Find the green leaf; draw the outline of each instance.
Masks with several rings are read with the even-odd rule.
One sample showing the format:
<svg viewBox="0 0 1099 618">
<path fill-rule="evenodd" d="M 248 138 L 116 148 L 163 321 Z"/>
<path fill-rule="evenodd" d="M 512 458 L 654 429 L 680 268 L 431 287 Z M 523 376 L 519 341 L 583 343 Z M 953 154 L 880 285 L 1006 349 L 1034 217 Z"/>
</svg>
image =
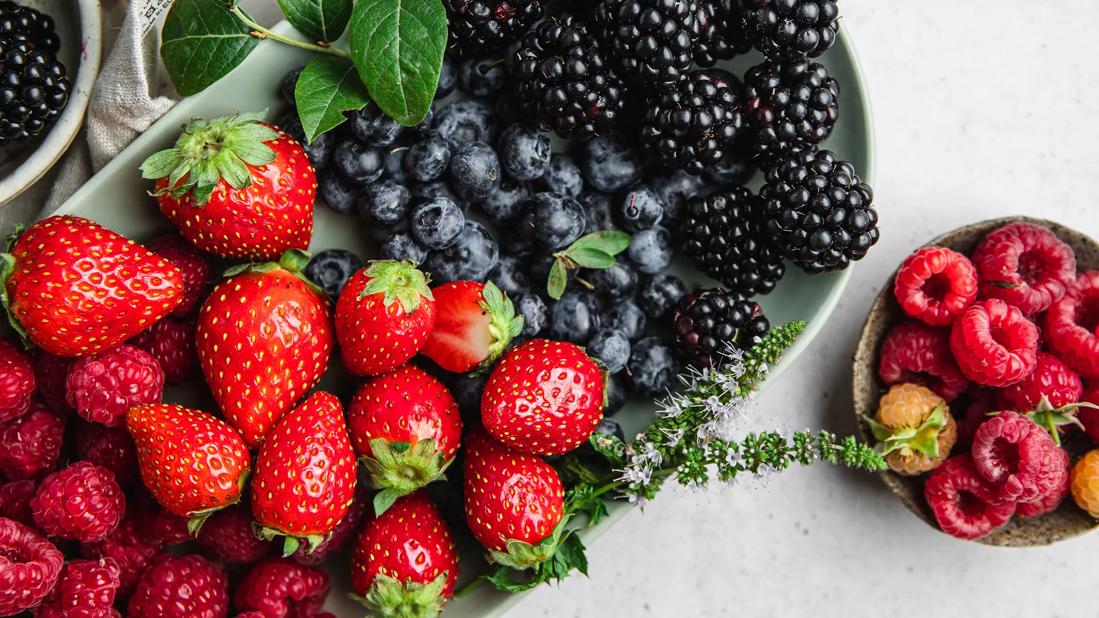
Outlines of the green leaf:
<svg viewBox="0 0 1099 618">
<path fill-rule="evenodd" d="M 559 299 L 563 294 L 567 286 L 567 271 L 562 261 L 558 258 L 552 265 L 548 275 L 547 286 L 547 292 L 550 297 L 555 300 Z"/>
<path fill-rule="evenodd" d="M 312 142 L 315 137 L 336 127 L 346 120 L 345 111 L 361 109 L 371 101 L 352 63 L 348 60 L 325 56 L 318 56 L 309 62 L 299 77 L 295 89 L 295 101 L 307 142 Z"/>
<path fill-rule="evenodd" d="M 631 241 L 631 236 L 625 232 L 610 230 L 605 230 L 588 234 L 578 239 L 567 250 L 568 254 L 580 249 L 596 249 L 613 256 L 627 249 Z"/>
<path fill-rule="evenodd" d="M 613 266 L 616 262 L 615 257 L 599 249 L 588 247 L 583 247 L 578 249 L 572 249 L 568 251 L 568 257 L 572 259 L 576 264 L 582 267 L 592 269 L 605 269 Z"/>
<path fill-rule="evenodd" d="M 447 38 L 446 12 L 439 0 L 360 0 L 354 8 L 349 27 L 351 57 L 372 98 L 385 113 L 402 125 L 411 126 L 418 124 L 426 115 L 433 100 L 441 69 Z"/>
<path fill-rule="evenodd" d="M 166 16 L 162 32 L 161 55 L 169 75 L 178 92 L 184 96 L 198 93 L 228 73 L 245 59 L 258 43 L 258 39 L 251 36 L 249 27 L 229 12 L 227 3 L 219 0 L 176 0 Z"/>
<path fill-rule="evenodd" d="M 349 20 L 352 8 L 352 0 L 277 0 L 280 8 L 290 23 L 309 38 L 319 42 L 333 42 L 341 36 Z"/>
</svg>

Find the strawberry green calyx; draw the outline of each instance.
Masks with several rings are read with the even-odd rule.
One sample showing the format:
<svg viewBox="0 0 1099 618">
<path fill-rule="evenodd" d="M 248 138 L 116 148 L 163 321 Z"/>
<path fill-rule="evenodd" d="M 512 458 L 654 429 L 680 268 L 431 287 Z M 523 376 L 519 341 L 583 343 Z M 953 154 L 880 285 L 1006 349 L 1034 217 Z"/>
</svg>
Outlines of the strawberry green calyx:
<svg viewBox="0 0 1099 618">
<path fill-rule="evenodd" d="M 256 537 L 266 541 L 273 541 L 276 537 L 281 536 L 285 537 L 282 550 L 282 557 L 288 557 L 296 552 L 301 546 L 302 542 L 307 543 L 308 548 L 306 553 L 311 553 L 319 546 L 323 543 L 327 535 L 316 535 L 296 536 L 287 534 L 281 531 L 263 526 L 253 521 L 253 531 Z"/>
<path fill-rule="evenodd" d="M 236 264 L 228 268 L 223 272 L 223 276 L 227 278 L 246 272 L 267 273 L 280 269 L 284 270 L 295 276 L 304 283 L 313 291 L 319 295 L 324 296 L 323 291 L 312 281 L 305 276 L 303 271 L 311 258 L 311 253 L 298 249 L 290 249 L 284 253 L 276 263 L 272 261 Z"/>
<path fill-rule="evenodd" d="M 425 584 L 416 582 L 401 582 L 389 576 L 379 573 L 364 598 L 351 594 L 351 598 L 367 607 L 369 615 L 374 616 L 398 618 L 433 618 L 439 615 L 446 600 L 442 595 L 449 574 L 443 572 L 430 582 Z"/>
<path fill-rule="evenodd" d="M 1077 416 L 1077 411 L 1080 407 L 1095 409 L 1099 409 L 1099 406 L 1086 402 L 1073 403 L 1055 409 L 1047 397 L 1043 396 L 1035 410 L 1025 415 L 1050 433 L 1056 445 L 1060 446 L 1061 440 L 1059 428 L 1065 426 L 1074 425 L 1082 429 L 1084 426 Z"/>
<path fill-rule="evenodd" d="M 369 441 L 373 457 L 364 456 L 360 459 L 370 474 L 372 487 L 380 490 L 374 497 L 375 516 L 380 516 L 398 499 L 432 482 L 445 479 L 445 470 L 453 463 L 453 458 L 446 460 L 443 453 L 436 450 L 435 441 L 431 439 L 418 440 L 414 446 L 407 442 L 390 442 L 382 438 L 376 438 Z"/>
<path fill-rule="evenodd" d="M 235 189 L 244 189 L 252 183 L 252 175 L 249 166 L 258 167 L 272 162 L 276 157 L 274 150 L 265 143 L 279 138 L 279 131 L 263 123 L 263 114 L 245 113 L 209 120 L 194 120 L 185 125 L 174 147 L 155 153 L 145 160 L 140 167 L 144 178 L 152 180 L 167 179 L 167 183 L 157 194 L 167 193 L 178 199 L 191 192 L 197 206 L 205 205 L 219 181 L 223 180 Z"/>
<path fill-rule="evenodd" d="M 366 268 L 365 274 L 371 279 L 358 296 L 358 300 L 370 295 L 378 293 L 383 294 L 383 302 L 388 307 L 397 301 L 405 314 L 412 314 L 420 305 L 421 299 L 433 300 L 433 295 L 428 284 L 429 280 L 426 274 L 419 270 L 414 262 L 406 260 L 402 261 L 379 260 L 371 262 Z"/>
<path fill-rule="evenodd" d="M 895 451 L 907 448 L 912 451 L 917 451 L 932 458 L 940 458 L 938 436 L 943 427 L 947 425 L 946 412 L 942 406 L 937 406 L 927 418 L 917 427 L 889 428 L 868 417 L 866 420 L 874 436 L 879 442 L 878 448 L 879 452 L 883 456 Z"/>
<path fill-rule="evenodd" d="M 513 539 L 506 541 L 507 551 L 503 552 L 495 550 L 489 551 L 489 559 L 493 562 L 512 569 L 519 570 L 531 569 L 551 559 L 557 552 L 566 539 L 572 535 L 572 531 L 566 529 L 565 525 L 570 517 L 565 516 L 557 525 L 549 535 L 534 545 L 523 541 Z"/>
<path fill-rule="evenodd" d="M 487 356 L 473 373 L 477 374 L 483 372 L 491 367 L 508 346 L 512 339 L 520 333 L 524 324 L 523 316 L 516 315 L 513 303 L 493 282 L 487 280 L 482 290 L 482 299 L 478 304 L 490 319 L 489 329 L 492 339 Z"/>
<path fill-rule="evenodd" d="M 213 514 L 223 509 L 238 503 L 243 492 L 250 473 L 250 469 L 245 469 L 238 478 L 236 483 L 239 490 L 237 498 L 225 504 L 211 508 L 188 513 L 187 527 L 188 533 L 191 537 L 196 538 L 207 519 Z"/>
<path fill-rule="evenodd" d="M 16 269 L 15 258 L 11 253 L 2 253 L 0 256 L 0 301 L 2 304 L 9 323 L 26 349 L 30 349 L 33 345 L 29 338 L 25 329 L 11 310 L 11 301 L 7 286 L 7 282 Z"/>
</svg>

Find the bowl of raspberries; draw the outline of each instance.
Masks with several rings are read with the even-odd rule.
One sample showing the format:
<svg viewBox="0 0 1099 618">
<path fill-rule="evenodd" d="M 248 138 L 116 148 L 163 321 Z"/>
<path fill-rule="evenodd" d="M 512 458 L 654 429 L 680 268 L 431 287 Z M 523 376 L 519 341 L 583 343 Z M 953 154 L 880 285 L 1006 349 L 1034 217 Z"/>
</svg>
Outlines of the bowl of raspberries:
<svg viewBox="0 0 1099 618">
<path fill-rule="evenodd" d="M 877 442 L 891 469 L 881 474 L 887 484 L 919 518 L 957 538 L 1004 546 L 1042 546 L 1085 533 L 1099 526 L 1099 324 L 1099 245 L 1084 234 L 1050 221 L 1013 217 L 972 224 L 940 236 L 907 257 L 873 304 L 855 354 L 854 401 L 862 435 Z"/>
</svg>

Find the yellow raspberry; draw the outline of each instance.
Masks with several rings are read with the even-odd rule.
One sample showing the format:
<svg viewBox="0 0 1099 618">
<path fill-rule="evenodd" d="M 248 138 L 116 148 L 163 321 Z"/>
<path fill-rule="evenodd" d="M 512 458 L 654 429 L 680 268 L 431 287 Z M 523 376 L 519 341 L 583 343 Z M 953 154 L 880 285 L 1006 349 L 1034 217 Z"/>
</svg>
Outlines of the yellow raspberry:
<svg viewBox="0 0 1099 618">
<path fill-rule="evenodd" d="M 900 384 L 894 386 L 880 399 L 878 411 L 871 425 L 875 435 L 881 442 L 887 464 L 897 473 L 910 476 L 920 474 L 935 468 L 946 459 L 957 439 L 957 426 L 945 401 L 929 389 L 918 384 Z"/>
<path fill-rule="evenodd" d="M 1071 492 L 1077 505 L 1093 517 L 1099 519 L 1099 448 L 1086 453 L 1073 467 L 1071 475 Z"/>
</svg>

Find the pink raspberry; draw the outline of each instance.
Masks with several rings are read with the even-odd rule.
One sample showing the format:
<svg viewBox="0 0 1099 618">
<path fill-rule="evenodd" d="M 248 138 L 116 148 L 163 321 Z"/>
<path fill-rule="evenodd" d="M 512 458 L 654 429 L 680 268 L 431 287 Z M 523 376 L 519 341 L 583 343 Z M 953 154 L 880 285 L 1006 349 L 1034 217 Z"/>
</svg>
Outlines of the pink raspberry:
<svg viewBox="0 0 1099 618">
<path fill-rule="evenodd" d="M 1082 376 L 1089 379 L 1099 379 L 1099 271 L 1091 271 L 1078 274 L 1068 293 L 1050 307 L 1046 314 L 1044 331 L 1052 352 Z"/>
<path fill-rule="evenodd" d="M 1015 502 L 999 502 L 996 498 L 994 488 L 979 475 L 969 455 L 957 455 L 947 460 L 931 472 L 924 485 L 925 498 L 942 530 L 947 533 L 958 538 L 970 540 L 984 537 L 1007 522 L 1015 512 Z"/>
<path fill-rule="evenodd" d="M 65 421 L 59 418 L 40 403 L 34 403 L 29 412 L 0 426 L 0 470 L 10 479 L 37 477 L 53 469 L 59 458 L 65 427 Z"/>
<path fill-rule="evenodd" d="M 120 572 L 119 566 L 113 559 L 106 558 L 98 560 L 74 560 L 65 564 L 58 583 L 35 613 L 35 618 L 116 618 L 121 615 L 112 607 L 120 582 L 119 578 Z"/>
<path fill-rule="evenodd" d="M 242 611 L 257 610 L 268 618 L 318 618 L 332 615 L 321 611 L 331 586 L 328 575 L 319 568 L 308 566 L 283 558 L 264 560 L 252 568 L 239 584 L 234 595 L 234 605 Z"/>
<path fill-rule="evenodd" d="M 50 409 L 60 413 L 71 413 L 72 409 L 67 400 L 66 379 L 75 359 L 57 356 L 40 350 L 34 362 L 34 369 L 39 395 Z"/>
<path fill-rule="evenodd" d="M 1018 515 L 1025 518 L 1036 517 L 1056 510 L 1060 505 L 1066 496 L 1070 494 L 1071 486 L 1070 461 L 1068 454 L 1064 449 L 1057 449 L 1063 467 L 1063 471 L 1060 481 L 1048 495 L 1030 502 L 1022 502 L 1018 504 L 1017 511 Z"/>
<path fill-rule="evenodd" d="M 1059 408 L 1079 401 L 1083 388 L 1080 377 L 1055 356 L 1044 352 L 1038 352 L 1035 370 L 1021 381 L 1004 389 L 1000 394 L 1008 409 L 1020 412 L 1027 412 L 1035 410 L 1043 397 L 1046 397 L 1054 408 Z"/>
<path fill-rule="evenodd" d="M 221 562 L 230 563 L 246 563 L 255 562 L 267 556 L 273 547 L 271 543 L 257 538 L 253 530 L 253 520 L 250 508 L 245 504 L 236 504 L 215 513 L 205 522 L 199 532 L 198 543 L 214 558 Z"/>
<path fill-rule="evenodd" d="M 968 395 L 969 404 L 965 407 L 961 417 L 957 420 L 958 430 L 958 436 L 955 449 L 963 448 L 968 449 L 976 429 L 990 417 L 989 413 L 1001 411 L 998 401 L 997 392 L 990 389 L 977 388 L 972 390 Z"/>
<path fill-rule="evenodd" d="M 36 381 L 31 359 L 24 354 L 8 339 L 0 339 L 0 423 L 19 417 L 27 411 L 30 405 L 32 396 L 36 389 Z"/>
<path fill-rule="evenodd" d="M 129 345 L 122 346 L 95 356 L 80 358 L 74 363 L 66 380 L 67 399 L 81 417 L 91 422 L 97 422 L 112 427 L 119 427 L 124 423 L 126 414 L 131 407 L 142 404 L 159 403 L 162 399 L 165 375 L 157 360 L 144 351 Z"/>
<path fill-rule="evenodd" d="M 184 288 L 182 301 L 170 314 L 175 317 L 186 317 L 194 311 L 206 293 L 212 281 L 212 267 L 204 254 L 181 236 L 173 233 L 161 236 L 149 242 L 147 248 L 156 253 L 177 267 L 181 272 Z"/>
<path fill-rule="evenodd" d="M 1014 412 L 1004 412 L 985 421 L 974 434 L 971 453 L 974 464 L 980 475 L 996 488 L 998 497 L 1003 501 L 1030 502 L 1046 496 L 1055 489 L 1065 468 L 1059 453 L 1060 449 L 1048 432 L 1029 418 Z"/>
<path fill-rule="evenodd" d="M 12 616 L 39 605 L 52 589 L 60 576 L 63 564 L 63 556 L 57 548 L 32 528 L 13 520 L 0 518 L 0 616 Z"/>
<path fill-rule="evenodd" d="M 142 573 L 158 554 L 160 550 L 159 545 L 143 537 L 138 531 L 135 521 L 129 514 L 116 530 L 100 541 L 89 543 L 82 543 L 80 547 L 81 555 L 90 559 L 111 558 L 120 567 L 120 585 L 118 591 L 118 598 L 124 598 L 130 594 Z"/>
<path fill-rule="evenodd" d="M 43 480 L 31 502 L 32 515 L 39 528 L 49 535 L 86 542 L 101 540 L 117 527 L 125 511 L 125 498 L 109 470 L 87 462 L 78 462 L 48 476 Z"/>
<path fill-rule="evenodd" d="M 140 579 L 128 604 L 128 618 L 224 618 L 228 610 L 228 583 L 225 573 L 218 567 L 198 555 L 181 556 L 165 555 L 147 569 Z"/>
<path fill-rule="evenodd" d="M 30 526 L 35 526 L 30 509 L 30 501 L 36 492 L 37 484 L 34 480 L 18 480 L 0 484 L 0 518 L 8 518 Z"/>
<path fill-rule="evenodd" d="M 81 459 L 106 468 L 112 472 L 120 486 L 127 487 L 138 478 L 137 468 L 136 448 L 131 436 L 125 429 L 108 427 L 98 423 L 82 422 L 76 434 L 76 453 Z"/>
<path fill-rule="evenodd" d="M 976 270 L 967 257 L 948 248 L 940 247 L 923 247 L 904 260 L 894 280 L 894 294 L 904 312 L 910 316 L 932 326 L 949 326 L 978 296 L 978 279 Z"/>
<path fill-rule="evenodd" d="M 195 331 L 195 324 L 194 320 L 178 321 L 166 319 L 154 324 L 131 340 L 131 344 L 148 353 L 157 359 L 165 375 L 166 382 L 173 384 L 181 383 L 194 374 L 198 366 L 198 360 L 194 335 Z"/>
<path fill-rule="evenodd" d="M 1032 315 L 1045 311 L 1053 303 L 1063 297 L 1075 278 L 1076 262 L 1072 249 L 1046 228 L 1023 222 L 1017 222 L 1002 227 L 988 234 L 973 253 L 973 262 L 980 276 L 982 298 L 997 298 L 1017 307 L 1025 314 Z"/>
<path fill-rule="evenodd" d="M 1018 308 L 997 299 L 989 299 L 972 304 L 953 325 L 950 336 L 950 348 L 959 367 L 968 379 L 983 385 L 1002 388 L 1018 382 L 1030 374 L 1036 366 L 1039 334 L 1036 326 L 1026 318 Z"/>
<path fill-rule="evenodd" d="M 369 491 L 363 482 L 357 485 L 352 504 L 344 516 L 322 543 L 311 552 L 304 546 L 299 548 L 291 557 L 300 563 L 308 565 L 317 565 L 327 560 L 330 556 L 346 547 L 360 527 L 360 523 L 367 514 L 367 508 L 371 503 Z"/>
<path fill-rule="evenodd" d="M 931 327 L 918 322 L 907 322 L 896 326 L 887 336 L 880 349 L 879 377 L 887 385 L 906 383 L 917 383 L 928 387 L 945 400 L 951 402 L 967 389 L 968 382 L 957 366 L 950 352 L 948 331 Z"/>
</svg>

